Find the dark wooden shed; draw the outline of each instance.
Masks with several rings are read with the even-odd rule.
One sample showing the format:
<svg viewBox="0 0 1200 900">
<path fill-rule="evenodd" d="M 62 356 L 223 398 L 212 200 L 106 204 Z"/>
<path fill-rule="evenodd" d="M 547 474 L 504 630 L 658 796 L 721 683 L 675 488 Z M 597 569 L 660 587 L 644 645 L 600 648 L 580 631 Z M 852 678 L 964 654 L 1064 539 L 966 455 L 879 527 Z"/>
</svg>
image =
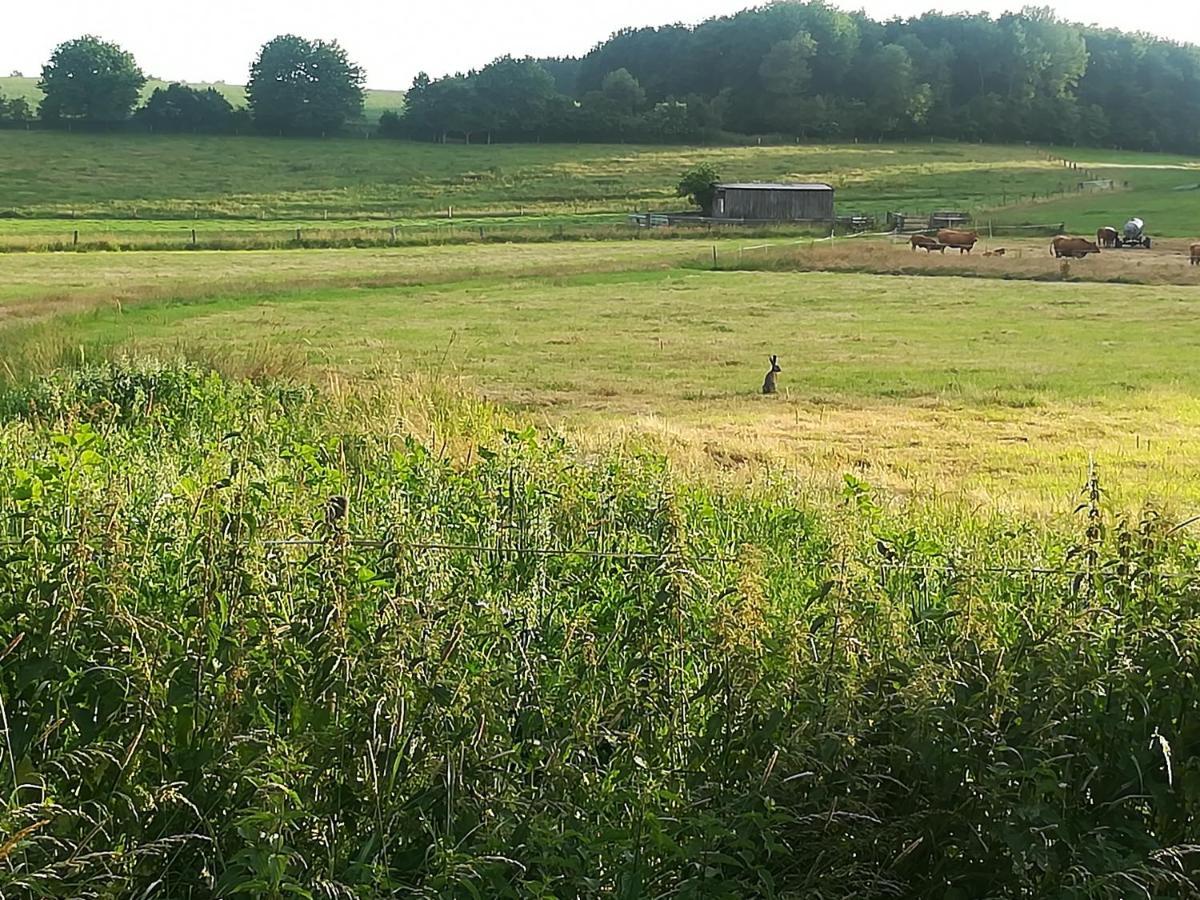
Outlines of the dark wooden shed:
<svg viewBox="0 0 1200 900">
<path fill-rule="evenodd" d="M 713 206 L 713 218 L 752 221 L 830 221 L 834 219 L 834 188 L 825 183 L 730 183 L 717 185 Z"/>
</svg>

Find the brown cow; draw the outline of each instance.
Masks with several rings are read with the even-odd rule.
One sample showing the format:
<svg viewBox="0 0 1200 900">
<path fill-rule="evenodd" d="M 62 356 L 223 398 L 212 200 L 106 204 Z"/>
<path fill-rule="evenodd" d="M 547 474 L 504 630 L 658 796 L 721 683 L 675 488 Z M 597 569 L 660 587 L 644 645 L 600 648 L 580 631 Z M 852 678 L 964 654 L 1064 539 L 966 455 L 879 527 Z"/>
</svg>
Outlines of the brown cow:
<svg viewBox="0 0 1200 900">
<path fill-rule="evenodd" d="M 910 240 L 911 249 L 914 251 L 920 247 L 930 253 L 936 250 L 944 254 L 946 246 L 934 239 L 922 234 L 914 234 Z"/>
<path fill-rule="evenodd" d="M 976 231 L 960 231 L 949 229 L 942 229 L 937 232 L 937 241 L 953 249 L 959 249 L 961 253 L 970 253 L 979 239 Z"/>
<path fill-rule="evenodd" d="M 1099 253 L 1100 249 L 1097 244 L 1084 238 L 1077 238 L 1059 235 L 1052 241 L 1052 254 L 1057 258 L 1084 258 L 1090 253 Z"/>
<path fill-rule="evenodd" d="M 1193 243 L 1190 247 L 1190 260 L 1192 265 L 1200 265 L 1200 243 Z"/>
<path fill-rule="evenodd" d="M 1116 229 L 1111 227 L 1103 227 L 1097 231 L 1097 244 L 1103 248 L 1116 248 L 1120 235 Z"/>
</svg>

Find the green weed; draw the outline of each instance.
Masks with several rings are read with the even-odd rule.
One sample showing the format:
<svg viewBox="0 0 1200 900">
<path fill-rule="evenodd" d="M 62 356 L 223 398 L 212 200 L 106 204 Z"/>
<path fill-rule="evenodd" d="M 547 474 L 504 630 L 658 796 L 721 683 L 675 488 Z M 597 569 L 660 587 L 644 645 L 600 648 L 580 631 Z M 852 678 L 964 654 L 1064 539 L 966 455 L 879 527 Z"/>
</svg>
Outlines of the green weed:
<svg viewBox="0 0 1200 900">
<path fill-rule="evenodd" d="M 442 896 L 1089 897 L 1195 897 L 1196 679 L 1200 659 L 1195 542 L 1153 515 L 1113 522 L 1094 483 L 1076 525 L 1052 531 L 930 507 L 901 511 L 864 478 L 847 479 L 844 496 L 809 497 L 784 477 L 733 490 L 681 480 L 662 458 L 643 453 L 580 454 L 564 439 L 512 425 L 466 398 L 423 401 L 411 390 L 340 396 L 274 382 L 228 381 L 197 368 L 121 362 L 12 387 L 0 401 L 0 785 L 0 892 L 13 896 L 331 897 Z"/>
</svg>

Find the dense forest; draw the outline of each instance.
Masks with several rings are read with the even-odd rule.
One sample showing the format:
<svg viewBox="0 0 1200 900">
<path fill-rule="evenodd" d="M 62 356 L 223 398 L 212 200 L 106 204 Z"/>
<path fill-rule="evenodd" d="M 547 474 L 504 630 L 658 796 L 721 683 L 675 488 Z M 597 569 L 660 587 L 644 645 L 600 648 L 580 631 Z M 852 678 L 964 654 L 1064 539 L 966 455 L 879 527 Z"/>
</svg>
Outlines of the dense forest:
<svg viewBox="0 0 1200 900">
<path fill-rule="evenodd" d="M 421 74 L 414 83 L 405 113 L 389 115 L 382 125 L 388 134 L 431 140 L 693 140 L 732 135 L 773 135 L 801 139 L 895 139 L 937 137 L 996 142 L 1030 141 L 1200 153 L 1200 47 L 1066 23 L 1045 7 L 999 16 L 929 14 L 884 22 L 817 2 L 778 2 L 693 26 L 674 25 L 621 31 L 580 59 L 500 59 L 479 70 L 435 80 Z"/>
</svg>

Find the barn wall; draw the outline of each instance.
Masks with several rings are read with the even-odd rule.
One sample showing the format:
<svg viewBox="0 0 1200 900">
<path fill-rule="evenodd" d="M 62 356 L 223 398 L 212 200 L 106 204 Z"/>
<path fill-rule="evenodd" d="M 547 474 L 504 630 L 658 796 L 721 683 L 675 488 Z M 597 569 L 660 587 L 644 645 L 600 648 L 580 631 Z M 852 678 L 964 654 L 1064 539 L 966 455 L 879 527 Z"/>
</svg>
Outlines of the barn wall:
<svg viewBox="0 0 1200 900">
<path fill-rule="evenodd" d="M 830 191 L 768 190 L 753 190 L 729 188 L 724 190 L 725 202 L 724 218 L 756 220 L 832 220 L 834 216 L 834 193 Z"/>
</svg>

